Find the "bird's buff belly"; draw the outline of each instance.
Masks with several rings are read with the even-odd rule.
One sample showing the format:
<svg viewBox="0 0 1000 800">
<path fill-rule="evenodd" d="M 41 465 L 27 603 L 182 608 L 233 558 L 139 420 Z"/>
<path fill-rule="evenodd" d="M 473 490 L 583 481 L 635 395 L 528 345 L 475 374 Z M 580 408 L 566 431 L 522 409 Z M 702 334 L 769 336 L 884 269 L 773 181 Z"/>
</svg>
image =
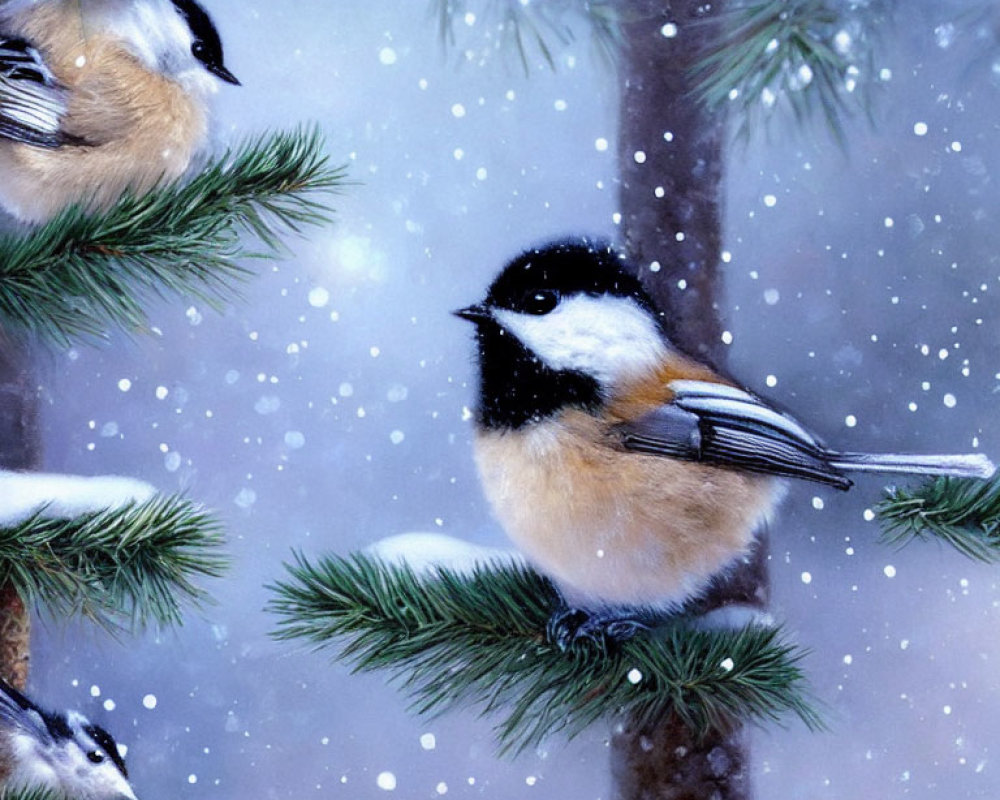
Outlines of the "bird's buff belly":
<svg viewBox="0 0 1000 800">
<path fill-rule="evenodd" d="M 676 606 L 703 590 L 710 579 L 747 554 L 756 530 L 769 515 L 780 494 L 780 484 L 771 478 L 654 456 L 639 455 L 591 445 L 598 420 L 582 412 L 554 426 L 533 426 L 517 431 L 481 433 L 476 442 L 476 455 L 484 490 L 497 517 L 511 539 L 540 570 L 556 580 L 570 603 L 611 606 L 632 605 Z"/>
</svg>

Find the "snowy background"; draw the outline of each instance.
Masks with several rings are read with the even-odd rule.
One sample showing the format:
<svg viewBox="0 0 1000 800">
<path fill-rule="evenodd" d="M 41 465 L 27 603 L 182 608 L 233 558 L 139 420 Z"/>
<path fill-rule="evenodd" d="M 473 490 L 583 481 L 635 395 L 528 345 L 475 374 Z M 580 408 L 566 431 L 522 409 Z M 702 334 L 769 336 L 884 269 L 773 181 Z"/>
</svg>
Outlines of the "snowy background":
<svg viewBox="0 0 1000 800">
<path fill-rule="evenodd" d="M 225 314 L 177 301 L 152 306 L 157 335 L 37 357 L 44 402 L 45 470 L 132 475 L 217 508 L 228 529 L 234 568 L 208 586 L 219 602 L 178 631 L 119 643 L 89 628 L 45 622 L 35 636 L 31 692 L 46 705 L 82 708 L 125 742 L 136 788 L 143 798 L 386 797 L 609 798 L 606 729 L 511 760 L 496 760 L 490 724 L 469 711 L 430 721 L 408 715 L 404 698 L 378 676 L 354 676 L 322 654 L 270 641 L 264 584 L 281 577 L 290 552 L 348 552 L 403 530 L 439 531 L 493 546 L 505 543 L 478 489 L 470 453 L 471 331 L 448 311 L 476 299 L 503 262 L 527 245 L 573 231 L 615 236 L 617 82 L 585 36 L 556 52 L 557 74 L 539 65 L 526 79 L 516 58 L 479 57 L 487 42 L 482 20 L 459 26 L 459 49 L 445 52 L 425 2 L 209 2 L 243 88 L 223 87 L 217 111 L 224 140 L 315 119 L 327 137 L 333 162 L 348 162 L 355 184 L 334 200 L 337 224 L 291 241 L 288 260 L 264 265 Z M 966 5 L 909 2 L 875 63 L 885 78 L 877 95 L 877 125 L 851 122 L 847 156 L 824 135 L 790 135 L 780 123 L 746 147 L 734 146 L 728 168 L 726 329 L 731 333 L 730 366 L 749 386 L 781 401 L 832 443 L 845 449 L 982 450 L 1000 457 L 998 325 L 1000 229 L 997 175 L 998 51 L 949 24 Z M 849 496 L 806 485 L 791 493 L 773 536 L 774 612 L 812 652 L 806 665 L 832 730 L 812 735 L 797 723 L 754 734 L 754 777 L 760 798 L 975 797 L 999 795 L 1000 573 L 931 544 L 896 552 L 876 543 L 877 529 L 863 514 L 880 496 L 878 479 L 863 479 Z"/>
</svg>

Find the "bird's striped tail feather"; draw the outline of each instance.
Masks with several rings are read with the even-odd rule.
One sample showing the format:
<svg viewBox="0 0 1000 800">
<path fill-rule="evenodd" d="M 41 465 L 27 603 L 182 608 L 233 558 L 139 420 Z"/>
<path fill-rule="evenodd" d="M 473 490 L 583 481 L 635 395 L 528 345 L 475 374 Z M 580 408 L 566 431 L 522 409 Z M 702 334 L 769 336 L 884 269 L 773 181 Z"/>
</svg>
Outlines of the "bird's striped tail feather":
<svg viewBox="0 0 1000 800">
<path fill-rule="evenodd" d="M 831 465 L 840 470 L 848 471 L 912 474 L 990 479 L 995 471 L 995 467 L 991 460 L 983 454 L 947 455 L 888 454 L 852 453 L 835 453 L 830 460 Z"/>
</svg>

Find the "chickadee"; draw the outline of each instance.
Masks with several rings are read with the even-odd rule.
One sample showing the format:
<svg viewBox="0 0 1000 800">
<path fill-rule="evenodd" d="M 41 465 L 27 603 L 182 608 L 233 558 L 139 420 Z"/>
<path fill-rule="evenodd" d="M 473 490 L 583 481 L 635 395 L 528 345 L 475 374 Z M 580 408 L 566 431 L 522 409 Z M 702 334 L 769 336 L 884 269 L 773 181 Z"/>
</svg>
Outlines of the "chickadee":
<svg viewBox="0 0 1000 800">
<path fill-rule="evenodd" d="M 126 190 L 141 194 L 160 182 L 180 178 L 208 143 L 208 97 L 217 91 L 219 80 L 238 85 L 240 81 L 225 67 L 220 36 L 206 11 L 194 0 L 0 0 L 0 204 L 7 212 L 26 222 L 43 222 L 73 202 L 92 210 L 110 205 Z"/>
<path fill-rule="evenodd" d="M 614 250 L 585 241 L 559 243 L 521 254 L 499 274 L 482 302 L 454 312 L 477 326 L 479 370 L 475 454 L 484 490 L 507 534 L 542 571 L 554 578 L 569 602 L 587 609 L 637 608 L 676 611 L 705 591 L 711 580 L 750 551 L 756 530 L 768 519 L 783 493 L 784 477 L 804 478 L 845 490 L 852 485 L 845 471 L 869 471 L 989 477 L 995 468 L 983 455 L 936 456 L 842 453 L 828 449 L 798 423 L 681 351 L 667 337 L 662 314 Z"/>
<path fill-rule="evenodd" d="M 25 788 L 38 787 L 48 789 L 71 800 L 137 800 L 128 780 L 125 763 L 112 736 L 100 726 L 91 723 L 77 711 L 48 713 L 5 682 L 0 681 L 0 786 Z"/>
</svg>

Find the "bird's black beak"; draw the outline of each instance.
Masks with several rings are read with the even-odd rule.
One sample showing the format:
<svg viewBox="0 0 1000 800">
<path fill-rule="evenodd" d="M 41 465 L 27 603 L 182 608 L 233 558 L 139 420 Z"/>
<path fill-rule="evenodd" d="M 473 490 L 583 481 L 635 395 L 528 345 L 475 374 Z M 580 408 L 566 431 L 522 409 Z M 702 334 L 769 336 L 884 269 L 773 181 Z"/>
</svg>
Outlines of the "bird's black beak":
<svg viewBox="0 0 1000 800">
<path fill-rule="evenodd" d="M 476 323 L 493 318 L 488 308 L 482 304 L 473 304 L 473 305 L 453 311 L 454 315 L 471 322 Z"/>
<path fill-rule="evenodd" d="M 222 64 L 211 64 L 206 66 L 210 72 L 222 80 L 233 85 L 240 86 L 241 82 Z"/>
</svg>

